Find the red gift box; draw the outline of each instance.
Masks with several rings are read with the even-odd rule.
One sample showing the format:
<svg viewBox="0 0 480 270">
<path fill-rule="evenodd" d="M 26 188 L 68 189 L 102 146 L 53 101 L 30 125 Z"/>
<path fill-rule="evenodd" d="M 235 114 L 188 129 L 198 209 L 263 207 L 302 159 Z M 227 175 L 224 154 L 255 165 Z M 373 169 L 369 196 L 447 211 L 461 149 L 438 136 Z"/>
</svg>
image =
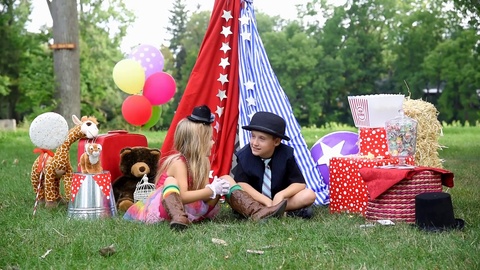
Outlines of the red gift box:
<svg viewBox="0 0 480 270">
<path fill-rule="evenodd" d="M 144 135 L 129 133 L 124 130 L 114 130 L 107 133 L 109 134 L 100 134 L 95 140 L 89 139 L 81 139 L 78 144 L 77 162 L 80 163 L 80 157 L 85 152 L 85 143 L 96 143 L 102 145 L 102 151 L 100 155 L 100 161 L 103 169 L 110 172 L 112 181 L 113 184 L 122 174 L 120 170 L 120 151 L 126 147 L 148 147 L 147 139 Z M 80 170 L 80 166 L 78 166 L 78 170 Z"/>
<path fill-rule="evenodd" d="M 361 168 L 372 168 L 376 166 L 380 166 L 398 164 L 398 158 L 392 158 L 386 159 L 374 158 L 372 159 L 360 156 L 350 156 L 348 157 L 334 157 L 330 159 L 330 165 L 329 169 L 330 175 L 330 203 L 329 207 L 331 213 L 337 212 L 360 213 L 365 216 L 367 205 L 369 198 L 367 187 L 359 172 Z M 406 161 L 407 164 L 413 164 L 413 160 L 408 158 Z"/>
<path fill-rule="evenodd" d="M 359 128 L 359 151 L 360 155 L 366 156 L 373 155 L 374 157 L 378 157 L 389 158 L 390 156 L 388 151 L 387 136 L 385 128 L 378 127 L 380 128 Z"/>
</svg>

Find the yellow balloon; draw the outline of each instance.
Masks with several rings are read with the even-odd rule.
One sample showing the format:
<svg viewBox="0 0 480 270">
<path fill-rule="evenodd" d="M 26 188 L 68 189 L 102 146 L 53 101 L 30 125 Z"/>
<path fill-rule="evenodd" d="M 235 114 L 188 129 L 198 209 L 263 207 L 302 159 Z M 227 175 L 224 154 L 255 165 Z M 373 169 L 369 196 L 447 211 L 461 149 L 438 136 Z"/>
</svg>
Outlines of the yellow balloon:
<svg viewBox="0 0 480 270">
<path fill-rule="evenodd" d="M 143 68 L 140 63 L 132 59 L 125 59 L 120 61 L 114 66 L 113 71 L 113 79 L 118 88 L 125 92 L 129 94 L 136 94 L 140 92 L 143 88 L 145 81 L 145 72 Z"/>
</svg>

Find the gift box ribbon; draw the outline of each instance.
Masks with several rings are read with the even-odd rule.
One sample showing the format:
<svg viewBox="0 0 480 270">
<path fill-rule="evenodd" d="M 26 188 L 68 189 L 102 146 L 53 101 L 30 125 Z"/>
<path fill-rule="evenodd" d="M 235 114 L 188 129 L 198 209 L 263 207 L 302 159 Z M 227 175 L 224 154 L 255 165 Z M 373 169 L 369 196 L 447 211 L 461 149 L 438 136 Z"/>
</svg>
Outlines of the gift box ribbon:
<svg viewBox="0 0 480 270">
<path fill-rule="evenodd" d="M 382 168 L 362 168 L 359 172 L 363 179 L 367 187 L 369 194 L 371 200 L 375 199 L 386 191 L 391 187 L 404 179 L 412 179 L 413 176 L 420 172 L 427 171 L 431 171 L 436 172 L 441 174 L 442 185 L 452 188 L 454 185 L 454 174 L 447 170 L 439 168 L 423 167 L 416 167 L 411 169 L 400 169 L 390 168 L 386 169 Z"/>
</svg>

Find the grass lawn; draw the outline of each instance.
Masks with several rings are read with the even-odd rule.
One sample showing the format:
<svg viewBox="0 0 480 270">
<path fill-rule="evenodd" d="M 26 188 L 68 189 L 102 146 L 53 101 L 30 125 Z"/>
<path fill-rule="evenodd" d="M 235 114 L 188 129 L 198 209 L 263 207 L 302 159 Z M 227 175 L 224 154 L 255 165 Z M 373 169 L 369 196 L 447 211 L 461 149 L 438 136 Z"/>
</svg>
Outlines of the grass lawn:
<svg viewBox="0 0 480 270">
<path fill-rule="evenodd" d="M 466 223 L 465 230 L 440 233 L 428 233 L 418 230 L 407 224 L 398 223 L 394 226 L 377 226 L 370 228 L 359 228 L 365 222 L 364 218 L 355 214 L 330 214 L 328 206 L 315 207 L 315 216 L 311 221 L 291 218 L 273 219 L 260 224 L 236 219 L 231 215 L 227 204 L 222 204 L 222 211 L 216 220 L 193 225 L 186 232 L 178 233 L 170 230 L 167 223 L 148 225 L 123 220 L 121 216 L 98 220 L 68 220 L 66 205 L 50 211 L 40 206 L 34 218 L 32 214 L 35 198 L 30 182 L 30 170 L 36 156 L 33 152 L 34 146 L 29 139 L 28 130 L 20 130 L 16 132 L 0 132 L 0 228 L 0 269 L 234 269 L 480 269 L 480 165 L 480 127 L 445 127 L 440 143 L 448 147 L 440 151 L 441 158 L 445 159 L 444 167 L 455 173 L 455 187 L 448 190 L 452 197 L 456 217 L 464 219 Z M 304 129 L 303 134 L 310 147 L 322 136 L 334 130 L 356 130 L 355 128 L 339 127 L 330 127 L 326 129 Z M 151 147 L 160 147 L 166 132 L 141 132 L 147 136 Z M 99 254 L 99 249 L 113 244 L 116 250 L 112 256 L 104 257 Z M 76 164 L 76 144 L 71 148 L 72 164 Z M 225 240 L 226 245 L 212 243 L 213 238 Z M 260 251 L 264 254 L 259 254 L 249 251 Z"/>
</svg>

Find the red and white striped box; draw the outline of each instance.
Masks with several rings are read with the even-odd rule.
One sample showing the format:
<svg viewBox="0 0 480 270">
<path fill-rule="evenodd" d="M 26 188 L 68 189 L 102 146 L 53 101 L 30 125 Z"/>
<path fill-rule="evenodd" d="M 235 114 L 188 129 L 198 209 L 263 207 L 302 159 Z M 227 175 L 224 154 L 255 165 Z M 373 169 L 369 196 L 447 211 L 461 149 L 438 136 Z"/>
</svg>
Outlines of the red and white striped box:
<svg viewBox="0 0 480 270">
<path fill-rule="evenodd" d="M 403 105 L 404 95 L 386 94 L 380 94 L 376 95 L 348 96 L 348 100 L 355 126 L 358 127 L 367 127 L 371 128 L 380 127 L 385 127 L 385 122 L 399 115 L 399 110 L 401 110 Z"/>
<path fill-rule="evenodd" d="M 359 172 L 361 168 L 372 168 L 376 166 L 381 166 L 398 164 L 398 158 L 390 158 L 386 159 L 374 158 L 372 159 L 360 156 L 350 156 L 348 157 L 334 157 L 330 159 L 329 173 L 330 195 L 330 203 L 329 207 L 331 213 L 339 212 L 358 213 L 365 216 L 367 205 L 369 199 L 367 187 L 362 178 Z M 412 164 L 413 160 L 407 159 L 407 164 Z"/>
</svg>

